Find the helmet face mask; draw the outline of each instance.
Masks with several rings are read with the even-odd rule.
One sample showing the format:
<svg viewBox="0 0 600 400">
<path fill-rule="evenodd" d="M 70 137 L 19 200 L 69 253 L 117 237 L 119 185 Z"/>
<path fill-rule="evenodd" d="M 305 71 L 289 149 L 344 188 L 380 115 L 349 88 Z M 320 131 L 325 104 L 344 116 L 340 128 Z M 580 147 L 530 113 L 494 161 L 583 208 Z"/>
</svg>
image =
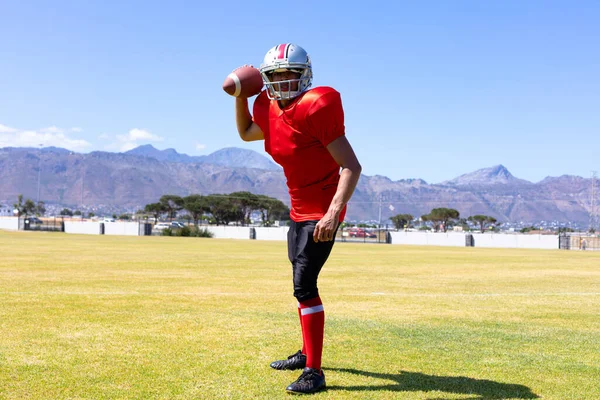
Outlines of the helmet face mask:
<svg viewBox="0 0 600 400">
<path fill-rule="evenodd" d="M 312 84 L 312 67 L 309 55 L 304 49 L 297 45 L 288 43 L 275 46 L 268 51 L 264 58 L 264 61 L 259 68 L 265 84 L 267 88 L 267 94 L 270 100 L 288 100 L 296 97 L 308 89 Z M 291 71 L 299 75 L 298 79 L 292 79 L 277 81 L 271 81 L 271 75 L 276 72 L 284 72 Z"/>
</svg>

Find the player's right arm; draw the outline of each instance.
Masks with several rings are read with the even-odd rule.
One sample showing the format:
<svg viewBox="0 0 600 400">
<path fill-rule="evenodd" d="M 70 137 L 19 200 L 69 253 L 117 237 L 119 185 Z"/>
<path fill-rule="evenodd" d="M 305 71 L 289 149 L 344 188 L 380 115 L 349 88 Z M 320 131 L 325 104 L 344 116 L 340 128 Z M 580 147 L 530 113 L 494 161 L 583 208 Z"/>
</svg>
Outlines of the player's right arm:
<svg viewBox="0 0 600 400">
<path fill-rule="evenodd" d="M 253 122 L 252 117 L 249 110 L 247 98 L 241 98 L 235 97 L 235 109 L 237 129 L 241 139 L 247 142 L 259 140 L 264 140 L 264 134 L 259 126 Z"/>
</svg>

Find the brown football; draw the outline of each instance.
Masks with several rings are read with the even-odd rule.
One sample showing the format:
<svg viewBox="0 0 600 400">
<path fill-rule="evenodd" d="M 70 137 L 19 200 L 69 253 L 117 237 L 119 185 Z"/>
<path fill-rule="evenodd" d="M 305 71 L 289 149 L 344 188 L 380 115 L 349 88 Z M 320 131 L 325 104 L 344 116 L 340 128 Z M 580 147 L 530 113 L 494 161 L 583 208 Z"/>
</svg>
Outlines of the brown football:
<svg viewBox="0 0 600 400">
<path fill-rule="evenodd" d="M 228 75 L 223 84 L 223 90 L 230 95 L 236 97 L 250 97 L 260 93 L 262 89 L 263 85 L 262 77 L 258 69 L 251 66 L 243 66 L 236 69 Z"/>
</svg>

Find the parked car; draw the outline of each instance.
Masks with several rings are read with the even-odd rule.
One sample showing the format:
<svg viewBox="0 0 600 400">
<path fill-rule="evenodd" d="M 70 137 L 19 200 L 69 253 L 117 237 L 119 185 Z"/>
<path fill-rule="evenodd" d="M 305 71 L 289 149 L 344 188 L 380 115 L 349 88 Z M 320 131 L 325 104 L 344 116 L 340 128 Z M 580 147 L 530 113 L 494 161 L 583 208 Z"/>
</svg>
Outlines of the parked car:
<svg viewBox="0 0 600 400">
<path fill-rule="evenodd" d="M 376 238 L 377 234 L 373 232 L 358 228 L 359 229 L 350 229 L 348 233 L 350 237 L 365 238 Z"/>
<path fill-rule="evenodd" d="M 180 229 L 182 228 L 186 225 L 182 223 L 177 221 L 174 221 L 170 222 L 160 222 L 156 224 L 155 223 L 154 229 L 161 230 L 163 230 L 167 228 L 174 229 Z"/>
<path fill-rule="evenodd" d="M 24 220 L 30 224 L 42 224 L 43 222 L 43 221 L 36 217 L 29 217 Z"/>
</svg>

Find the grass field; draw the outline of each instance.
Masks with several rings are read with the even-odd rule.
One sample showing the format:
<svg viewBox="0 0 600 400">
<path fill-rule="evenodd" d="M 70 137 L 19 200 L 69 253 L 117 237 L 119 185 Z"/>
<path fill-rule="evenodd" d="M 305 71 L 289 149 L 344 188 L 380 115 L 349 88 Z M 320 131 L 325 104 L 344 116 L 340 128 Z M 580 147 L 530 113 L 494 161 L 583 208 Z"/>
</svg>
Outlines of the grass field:
<svg viewBox="0 0 600 400">
<path fill-rule="evenodd" d="M 301 342 L 295 299 L 291 295 L 291 273 L 284 242 L 271 242 L 162 237 L 119 237 L 0 231 L 0 399 L 265 399 L 290 398 L 283 389 L 300 374 L 296 371 L 273 371 L 267 365 L 273 360 L 294 353 Z M 600 252 L 423 247 L 346 243 L 337 243 L 319 281 L 326 314 L 324 368 L 329 389 L 312 397 L 322 399 L 600 399 Z"/>
</svg>

